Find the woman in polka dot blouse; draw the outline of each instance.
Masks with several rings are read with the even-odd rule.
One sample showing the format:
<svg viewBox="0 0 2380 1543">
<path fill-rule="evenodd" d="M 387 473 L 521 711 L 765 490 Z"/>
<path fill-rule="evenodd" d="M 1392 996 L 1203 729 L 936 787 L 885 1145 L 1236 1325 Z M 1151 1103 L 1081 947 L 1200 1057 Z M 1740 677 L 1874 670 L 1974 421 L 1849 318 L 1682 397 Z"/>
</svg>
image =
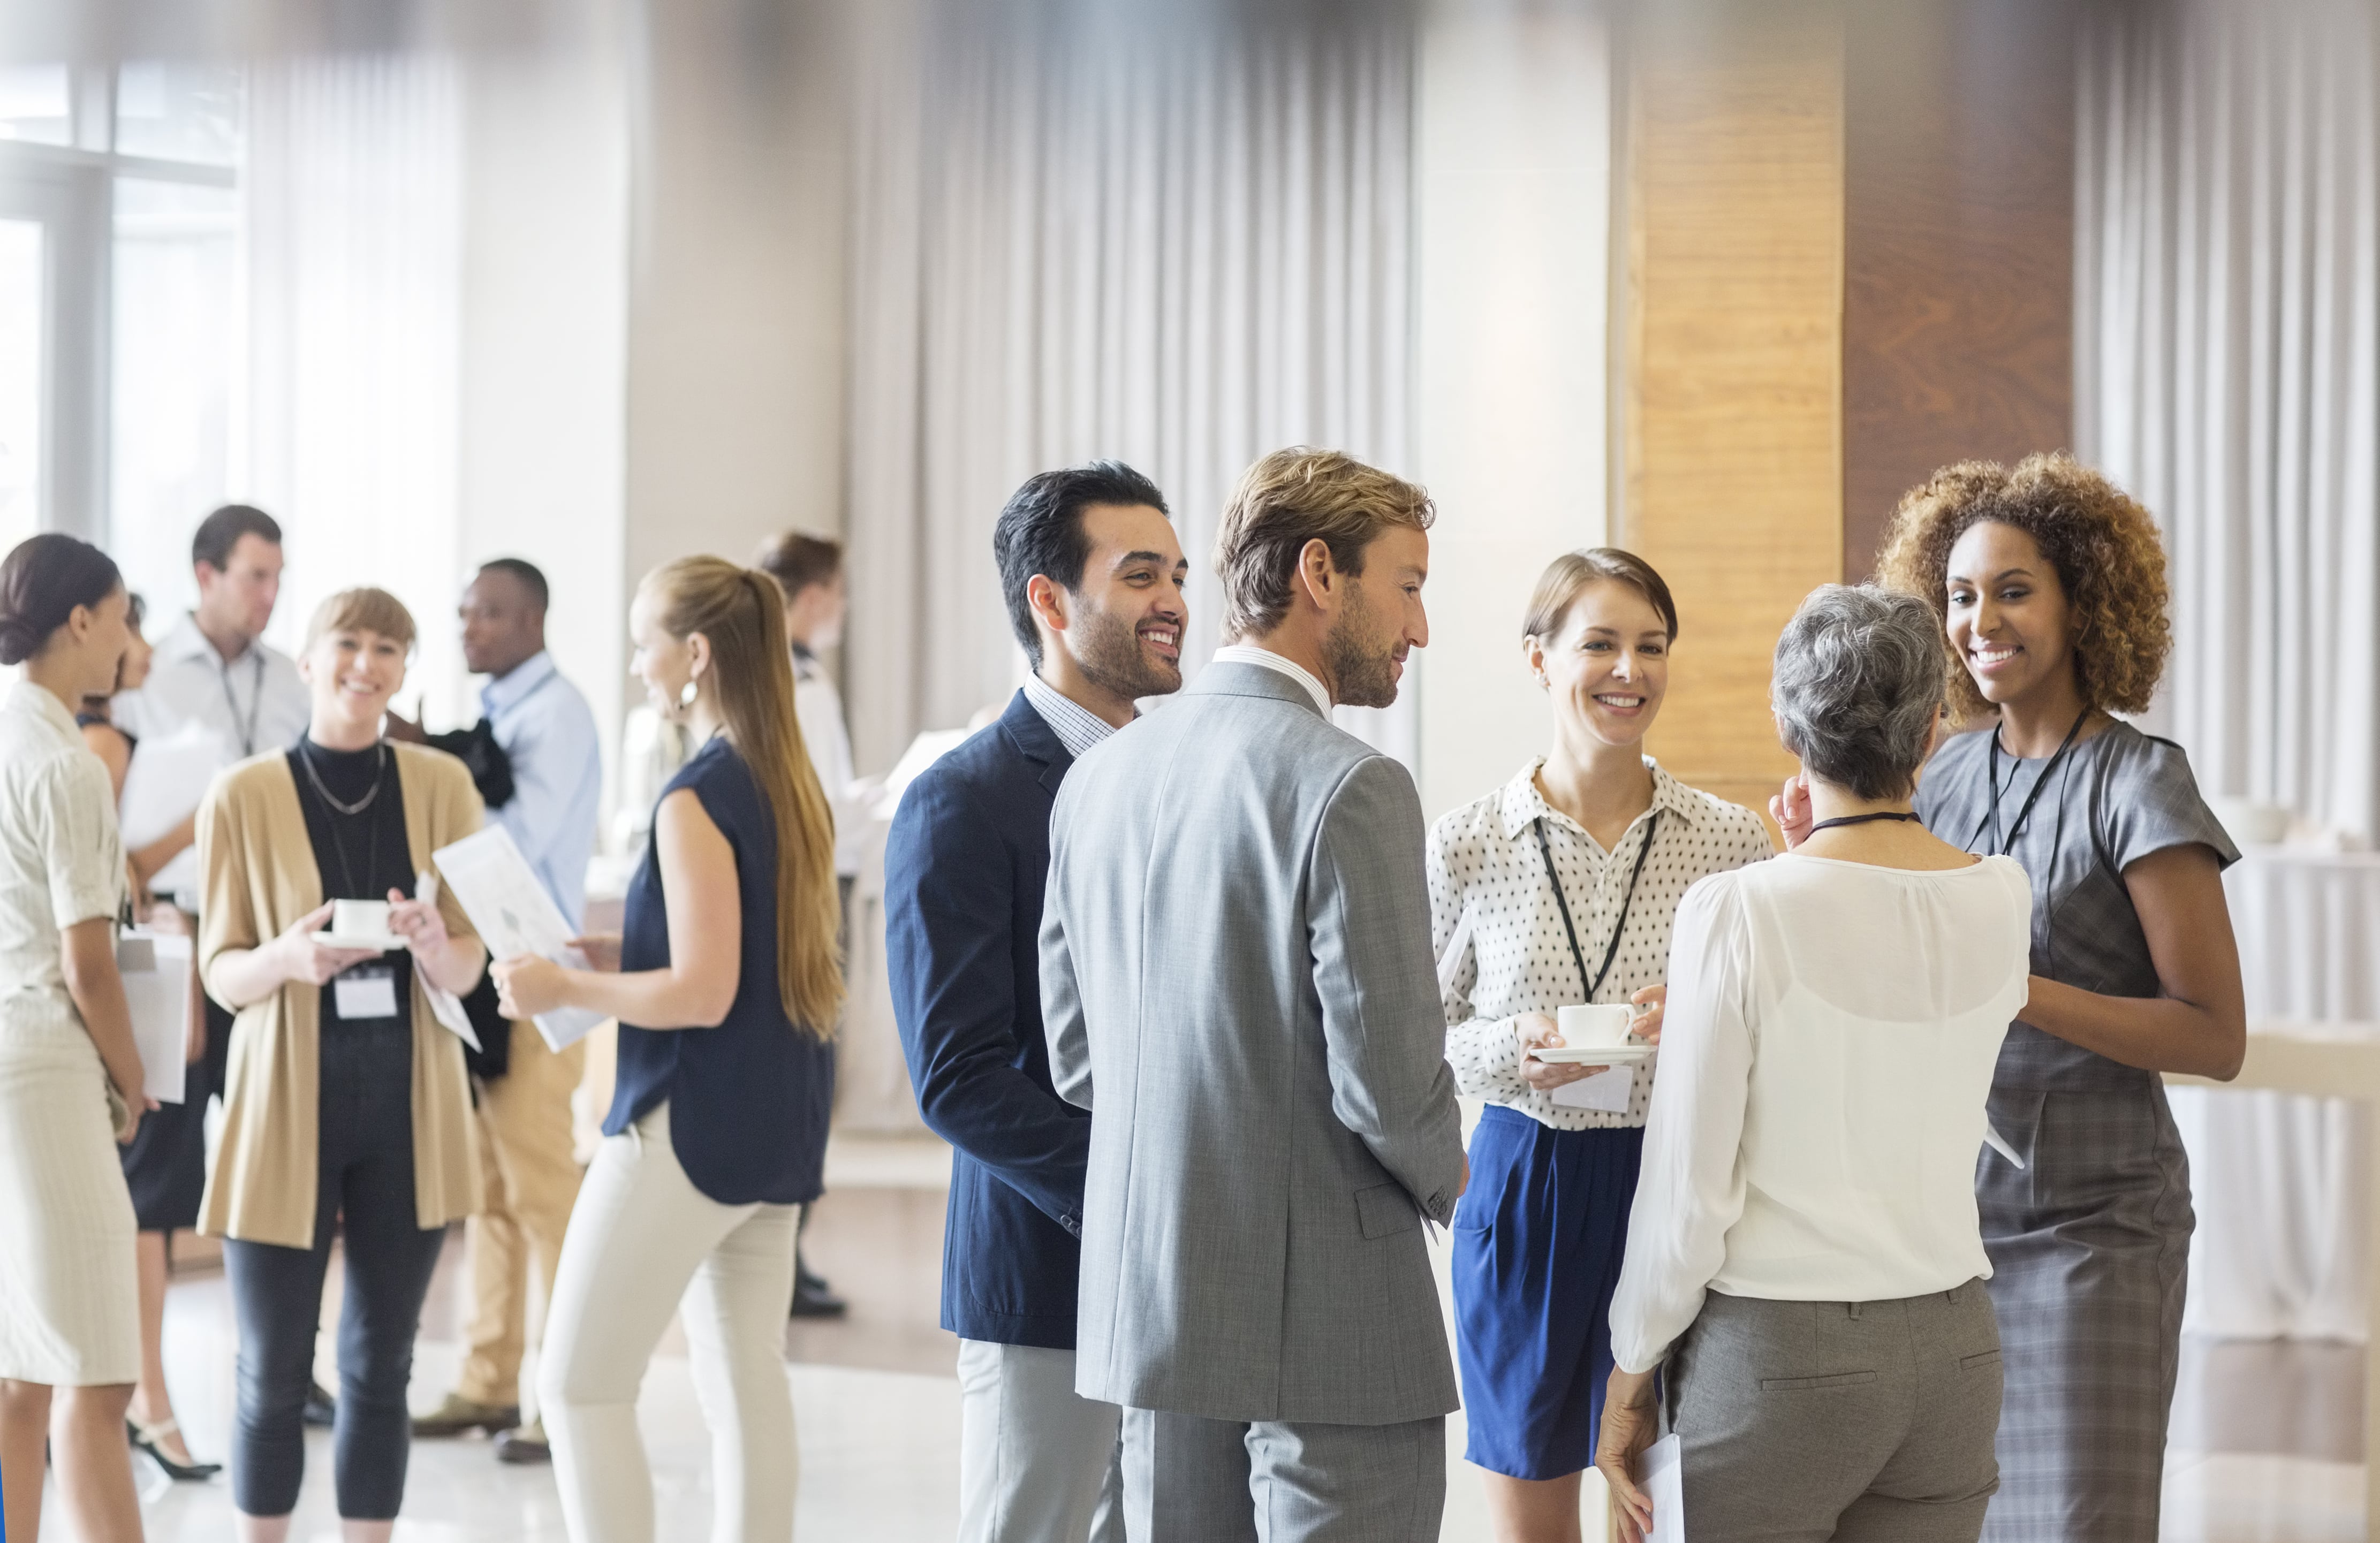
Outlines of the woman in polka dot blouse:
<svg viewBox="0 0 2380 1543">
<path fill-rule="evenodd" d="M 1577 1538 L 1581 1472 L 1591 1464 L 1611 1358 L 1607 1321 L 1638 1174 L 1652 1064 L 1597 1069 L 1542 1062 L 1529 1052 L 1561 1044 L 1554 1014 L 1561 1004 L 1640 1003 L 1639 1037 L 1657 1040 L 1673 915 L 1694 881 L 1771 856 L 1767 829 L 1753 812 L 1678 783 L 1641 751 L 1663 699 L 1678 615 L 1665 581 L 1639 557 L 1609 548 L 1564 553 L 1540 577 L 1524 626 L 1524 657 L 1555 708 L 1555 744 L 1500 789 L 1439 818 L 1429 833 L 1428 877 L 1451 1061 L 1463 1093 L 1489 1100 L 1470 1147 L 1472 1179 L 1455 1215 L 1453 1274 L 1457 1346 L 1469 1432 L 1467 1459 L 1484 1469 L 1491 1513 L 1502 1543 Z"/>
</svg>

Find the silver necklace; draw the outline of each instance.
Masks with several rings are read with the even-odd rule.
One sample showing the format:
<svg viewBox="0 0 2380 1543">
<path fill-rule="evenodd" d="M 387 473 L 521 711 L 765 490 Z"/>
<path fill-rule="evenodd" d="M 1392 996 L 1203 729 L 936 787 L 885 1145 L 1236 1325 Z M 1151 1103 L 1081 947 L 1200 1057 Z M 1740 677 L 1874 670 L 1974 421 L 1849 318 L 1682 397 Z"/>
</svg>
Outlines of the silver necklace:
<svg viewBox="0 0 2380 1543">
<path fill-rule="evenodd" d="M 351 817 L 361 815 L 372 806 L 383 783 L 387 753 L 385 741 L 377 742 L 375 748 L 378 752 L 372 786 L 360 800 L 351 805 L 340 801 L 327 788 L 315 765 L 310 738 L 301 747 L 300 759 L 313 791 L 327 806 L 340 814 Z"/>
</svg>

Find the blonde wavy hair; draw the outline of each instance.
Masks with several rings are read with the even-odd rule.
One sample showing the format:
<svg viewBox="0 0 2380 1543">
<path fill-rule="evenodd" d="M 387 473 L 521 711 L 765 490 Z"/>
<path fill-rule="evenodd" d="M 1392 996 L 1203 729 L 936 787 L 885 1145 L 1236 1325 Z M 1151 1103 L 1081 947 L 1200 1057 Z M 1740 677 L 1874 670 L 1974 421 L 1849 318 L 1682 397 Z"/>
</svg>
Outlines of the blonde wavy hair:
<svg viewBox="0 0 2380 1543">
<path fill-rule="evenodd" d="M 2102 711 L 2137 713 L 2148 708 L 2171 649 L 2166 557 L 2155 524 L 2146 509 L 2101 473 L 2059 452 L 2030 456 L 2012 467 L 1977 459 L 1945 467 L 1902 497 L 1892 518 L 1876 571 L 1881 584 L 1925 601 L 1945 628 L 1943 643 L 1951 663 L 1948 693 L 1954 718 L 1966 724 L 1994 712 L 1947 638 L 1947 565 L 1951 549 L 1969 528 L 1988 520 L 2009 525 L 2030 535 L 2052 568 L 2079 624 L 2072 646 L 2078 686 L 2087 705 Z"/>
</svg>

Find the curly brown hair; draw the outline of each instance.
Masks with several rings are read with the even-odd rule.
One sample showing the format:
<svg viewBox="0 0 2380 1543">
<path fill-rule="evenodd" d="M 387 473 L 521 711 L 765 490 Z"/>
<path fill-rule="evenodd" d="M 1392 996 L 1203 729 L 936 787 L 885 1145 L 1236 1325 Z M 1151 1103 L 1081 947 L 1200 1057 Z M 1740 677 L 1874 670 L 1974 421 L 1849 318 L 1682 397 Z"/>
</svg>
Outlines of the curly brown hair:
<svg viewBox="0 0 2380 1543">
<path fill-rule="evenodd" d="M 2081 624 L 2073 646 L 2078 686 L 2089 707 L 2134 713 L 2147 709 L 2171 648 L 2166 559 L 2159 533 L 2147 510 L 2102 474 L 2061 452 L 2030 456 L 2010 468 L 1991 461 L 1965 461 L 1944 468 L 1903 496 L 1893 516 L 1876 572 L 1882 584 L 1923 599 L 1945 625 L 1944 645 L 1951 659 L 1949 690 L 1951 711 L 1963 724 L 1994 711 L 1950 646 L 1947 632 L 1947 562 L 1955 543 L 1972 526 L 1987 520 L 2007 524 L 2031 536 L 2054 571 Z"/>
</svg>

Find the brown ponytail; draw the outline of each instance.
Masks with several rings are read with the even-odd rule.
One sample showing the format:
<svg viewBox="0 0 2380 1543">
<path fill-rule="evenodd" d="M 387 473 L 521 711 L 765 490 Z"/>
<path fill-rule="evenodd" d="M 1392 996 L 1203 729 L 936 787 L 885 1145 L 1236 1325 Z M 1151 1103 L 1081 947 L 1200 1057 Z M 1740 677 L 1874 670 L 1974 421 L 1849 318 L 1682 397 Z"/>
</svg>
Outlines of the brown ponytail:
<svg viewBox="0 0 2380 1543">
<path fill-rule="evenodd" d="M 795 715 L 790 655 L 784 642 L 780 591 L 772 577 L 716 557 L 699 556 L 673 561 L 649 575 L 642 588 L 659 602 L 659 624 L 678 639 L 700 633 L 710 644 L 713 688 L 726 735 L 742 756 L 769 804 L 777 832 L 776 893 L 779 989 L 785 1012 L 795 1025 L 820 1039 L 832 1038 L 844 990 L 837 941 L 840 918 L 832 814 L 806 749 Z"/>
</svg>

